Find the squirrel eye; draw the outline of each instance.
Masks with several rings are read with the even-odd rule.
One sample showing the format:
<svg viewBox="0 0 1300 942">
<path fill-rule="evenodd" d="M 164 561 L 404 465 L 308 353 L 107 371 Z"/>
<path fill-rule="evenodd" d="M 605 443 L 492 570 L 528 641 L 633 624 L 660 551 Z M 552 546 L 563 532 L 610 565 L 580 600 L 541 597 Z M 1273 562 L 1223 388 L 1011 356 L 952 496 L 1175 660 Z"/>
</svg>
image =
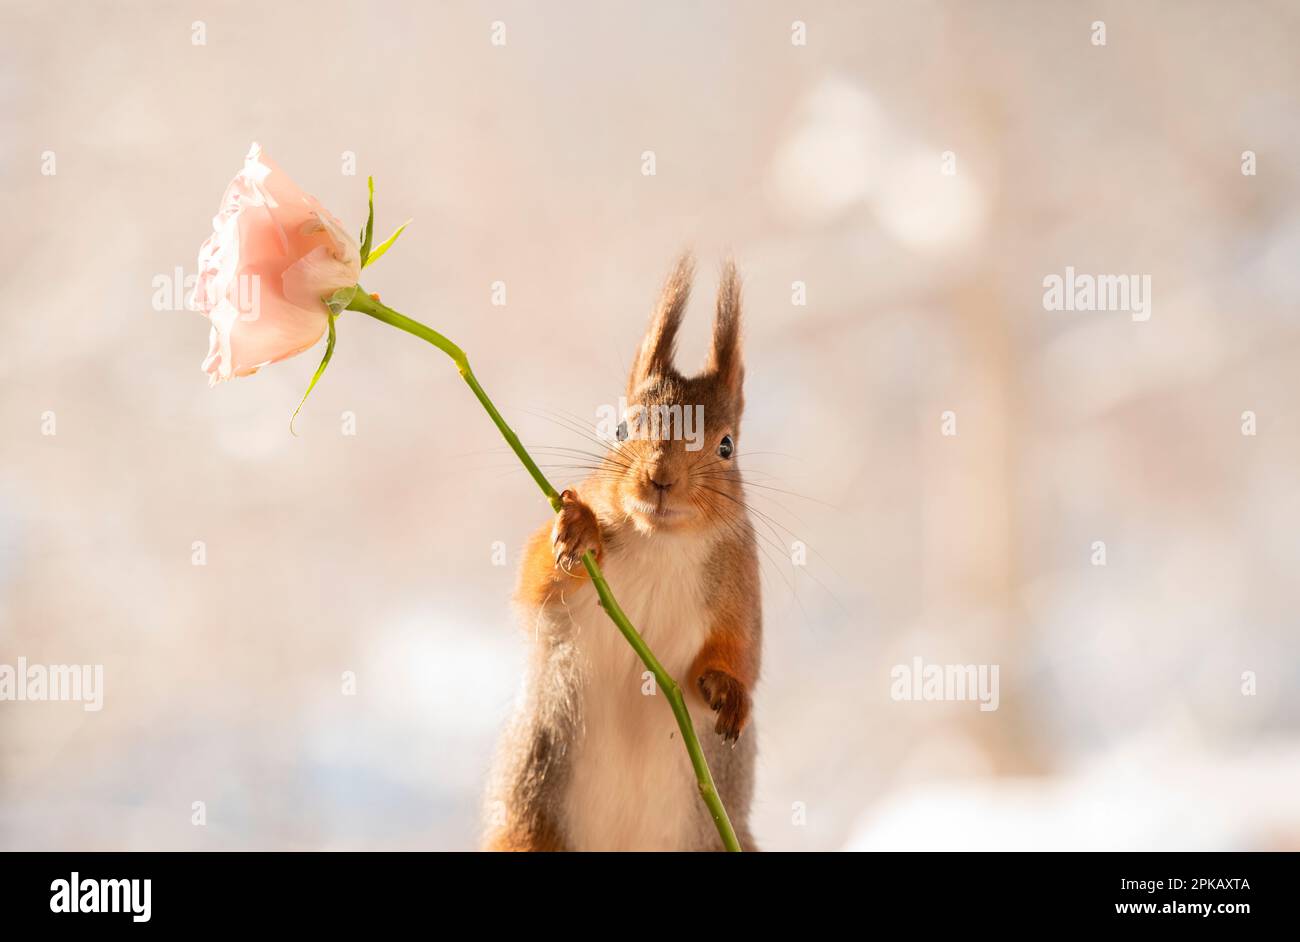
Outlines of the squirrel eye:
<svg viewBox="0 0 1300 942">
<path fill-rule="evenodd" d="M 719 444 L 718 453 L 723 459 L 728 459 L 732 456 L 734 449 L 733 438 L 729 435 L 725 435 Z"/>
<path fill-rule="evenodd" d="M 616 435 L 617 439 L 621 442 L 627 440 L 628 436 L 628 429 L 627 422 L 623 421 L 617 426 Z"/>
</svg>

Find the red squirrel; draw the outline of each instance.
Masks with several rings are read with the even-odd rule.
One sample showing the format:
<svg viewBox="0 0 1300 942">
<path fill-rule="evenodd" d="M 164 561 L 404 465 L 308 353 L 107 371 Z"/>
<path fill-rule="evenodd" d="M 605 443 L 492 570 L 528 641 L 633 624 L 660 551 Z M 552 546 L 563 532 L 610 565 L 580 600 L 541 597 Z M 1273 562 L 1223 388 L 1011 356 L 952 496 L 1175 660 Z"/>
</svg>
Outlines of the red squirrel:
<svg viewBox="0 0 1300 942">
<path fill-rule="evenodd" d="M 527 543 L 515 598 L 531 647 L 528 672 L 515 714 L 502 741 L 488 794 L 487 849 L 517 851 L 602 850 L 722 850 L 721 840 L 703 801 L 669 703 L 602 608 L 580 558 L 591 549 L 620 605 L 671 676 L 680 682 L 705 755 L 742 847 L 754 849 L 748 822 L 756 754 L 751 709 L 760 664 L 761 606 L 758 552 L 738 464 L 743 395 L 740 291 L 733 263 L 723 269 L 707 365 L 700 375 L 685 377 L 674 366 L 675 341 L 690 291 L 694 264 L 684 255 L 666 282 L 627 381 L 626 411 L 606 454 L 584 482 L 562 493 L 563 509 Z M 703 433 L 685 437 L 649 420 L 688 412 L 703 417 Z"/>
</svg>

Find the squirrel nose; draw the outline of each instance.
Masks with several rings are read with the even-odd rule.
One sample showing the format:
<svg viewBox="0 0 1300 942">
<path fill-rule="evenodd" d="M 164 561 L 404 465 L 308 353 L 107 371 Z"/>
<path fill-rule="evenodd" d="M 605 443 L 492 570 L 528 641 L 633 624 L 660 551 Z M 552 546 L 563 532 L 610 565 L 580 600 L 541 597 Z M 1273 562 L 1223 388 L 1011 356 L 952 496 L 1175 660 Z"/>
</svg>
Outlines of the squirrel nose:
<svg viewBox="0 0 1300 942">
<path fill-rule="evenodd" d="M 657 491 L 664 492 L 668 491 L 672 486 L 672 481 L 665 482 L 658 480 L 655 475 L 650 475 L 650 482 Z"/>
</svg>

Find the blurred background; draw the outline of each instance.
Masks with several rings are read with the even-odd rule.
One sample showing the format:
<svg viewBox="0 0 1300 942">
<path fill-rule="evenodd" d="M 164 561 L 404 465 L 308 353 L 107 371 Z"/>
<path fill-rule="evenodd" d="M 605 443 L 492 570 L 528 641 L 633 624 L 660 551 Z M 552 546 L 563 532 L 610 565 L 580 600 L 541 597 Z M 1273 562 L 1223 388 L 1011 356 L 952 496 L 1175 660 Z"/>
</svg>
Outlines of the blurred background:
<svg viewBox="0 0 1300 942">
<path fill-rule="evenodd" d="M 15 849 L 474 848 L 483 781 L 522 672 L 525 647 L 509 607 L 521 545 L 549 510 L 443 357 L 411 338 L 353 313 L 342 317 L 333 364 L 290 432 L 287 424 L 321 349 L 210 391 L 200 370 L 209 328 L 180 298 L 223 191 L 253 140 L 354 230 L 364 221 L 366 175 L 375 175 L 379 234 L 412 217 L 410 230 L 364 280 L 388 302 L 452 336 L 529 446 L 584 447 L 572 429 L 615 401 L 660 283 L 680 249 L 693 247 L 701 267 L 679 365 L 702 361 L 718 264 L 733 252 L 745 280 L 749 400 L 740 454 L 764 532 L 766 656 L 757 705 L 760 763 L 754 829 L 766 849 L 991 848 L 1300 848 L 1300 486 L 1300 161 L 1300 12 L 1290 3 L 513 3 L 0 3 L 0 183 L 8 220 L 0 235 L 5 300 L 0 338 L 0 663 L 103 664 L 104 710 L 69 703 L 0 702 L 0 847 Z M 893 700 L 890 670 L 920 657 L 926 663 L 999 665 L 1000 706 Z M 1075 271 L 1151 276 L 1151 314 L 1045 311 L 1043 279 Z"/>
</svg>

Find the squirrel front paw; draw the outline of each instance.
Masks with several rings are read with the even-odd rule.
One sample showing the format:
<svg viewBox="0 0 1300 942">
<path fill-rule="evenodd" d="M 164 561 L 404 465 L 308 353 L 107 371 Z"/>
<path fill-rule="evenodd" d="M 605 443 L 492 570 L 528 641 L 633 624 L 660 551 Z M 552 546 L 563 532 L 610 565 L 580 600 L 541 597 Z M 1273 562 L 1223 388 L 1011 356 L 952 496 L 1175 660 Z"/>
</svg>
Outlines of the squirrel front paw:
<svg viewBox="0 0 1300 942">
<path fill-rule="evenodd" d="M 749 718 L 751 703 L 748 691 L 740 681 L 721 670 L 709 669 L 701 674 L 697 682 L 700 691 L 705 701 L 717 714 L 715 730 L 725 741 L 736 742 Z"/>
<path fill-rule="evenodd" d="M 557 514 L 552 530 L 551 539 L 557 568 L 571 575 L 582 575 L 581 557 L 588 551 L 593 551 L 599 564 L 603 551 L 603 545 L 599 525 L 594 512 L 571 490 L 566 490 L 560 495 L 564 508 Z"/>
</svg>

